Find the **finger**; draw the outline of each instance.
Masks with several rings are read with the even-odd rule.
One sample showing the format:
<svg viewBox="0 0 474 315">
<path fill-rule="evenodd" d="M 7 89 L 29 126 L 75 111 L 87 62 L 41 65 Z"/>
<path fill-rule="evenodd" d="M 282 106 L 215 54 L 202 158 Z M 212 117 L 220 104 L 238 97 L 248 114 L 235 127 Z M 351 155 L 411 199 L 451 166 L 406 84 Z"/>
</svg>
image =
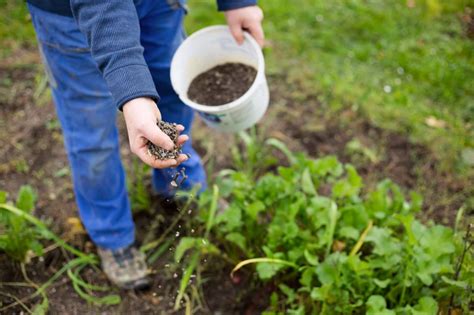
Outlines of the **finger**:
<svg viewBox="0 0 474 315">
<path fill-rule="evenodd" d="M 263 29 L 261 23 L 257 22 L 253 22 L 248 28 L 248 29 L 250 33 L 260 46 L 261 47 L 263 48 L 265 40 L 264 39 L 264 34 Z"/>
<path fill-rule="evenodd" d="M 229 28 L 234 38 L 237 42 L 239 45 L 243 43 L 244 39 L 244 36 L 241 24 L 239 23 L 231 23 L 233 24 L 229 24 Z"/>
<path fill-rule="evenodd" d="M 174 167 L 178 165 L 178 161 L 174 159 L 164 160 L 159 160 L 149 154 L 147 148 L 142 149 L 135 153 L 143 162 L 150 166 L 154 168 L 162 169 L 165 168 Z"/>
<path fill-rule="evenodd" d="M 150 162 L 150 166 L 156 169 L 160 169 L 171 168 L 177 167 L 179 164 L 176 159 L 162 160 L 158 160 L 153 158 L 154 160 Z"/>
<path fill-rule="evenodd" d="M 183 125 L 179 124 L 175 126 L 177 127 L 175 128 L 179 131 L 177 132 L 181 132 L 185 130 L 185 127 Z"/>
<path fill-rule="evenodd" d="M 176 160 L 178 165 L 184 162 L 189 159 L 187 155 L 183 154 L 180 154 Z"/>
<path fill-rule="evenodd" d="M 189 140 L 189 137 L 186 135 L 180 135 L 177 140 L 177 144 L 178 146 L 182 146 L 185 142 Z"/>
<path fill-rule="evenodd" d="M 143 136 L 157 146 L 161 147 L 167 150 L 172 150 L 175 146 L 173 142 L 160 128 L 155 125 L 154 125 L 147 129 L 143 130 Z"/>
</svg>

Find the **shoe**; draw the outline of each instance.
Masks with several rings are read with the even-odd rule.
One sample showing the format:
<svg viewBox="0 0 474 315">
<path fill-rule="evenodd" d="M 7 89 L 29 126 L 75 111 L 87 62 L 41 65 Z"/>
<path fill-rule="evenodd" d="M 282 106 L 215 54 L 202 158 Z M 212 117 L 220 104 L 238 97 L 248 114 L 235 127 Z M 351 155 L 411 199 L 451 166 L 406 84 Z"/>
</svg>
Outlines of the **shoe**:
<svg viewBox="0 0 474 315">
<path fill-rule="evenodd" d="M 101 259 L 101 263 L 102 269 L 111 282 L 120 288 L 130 290 L 143 290 L 149 288 L 151 284 L 150 278 L 148 276 L 148 271 L 145 256 L 142 252 L 140 252 L 134 244 L 118 250 L 113 250 L 98 248 L 98 253 Z"/>
</svg>

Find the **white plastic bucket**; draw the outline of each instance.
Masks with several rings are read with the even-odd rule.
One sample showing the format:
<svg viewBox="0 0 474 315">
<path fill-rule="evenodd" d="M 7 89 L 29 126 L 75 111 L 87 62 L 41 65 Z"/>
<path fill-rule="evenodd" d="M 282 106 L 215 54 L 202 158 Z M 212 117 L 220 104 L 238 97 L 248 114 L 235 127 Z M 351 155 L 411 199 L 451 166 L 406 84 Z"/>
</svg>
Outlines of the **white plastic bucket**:
<svg viewBox="0 0 474 315">
<path fill-rule="evenodd" d="M 173 88 L 183 102 L 199 113 L 207 125 L 220 131 L 231 132 L 237 132 L 252 126 L 262 118 L 268 106 L 269 100 L 269 92 L 264 71 L 265 71 L 264 59 L 261 49 L 255 40 L 248 33 L 244 33 L 245 39 L 243 45 L 238 45 L 227 27 L 219 25 L 205 28 L 192 34 L 180 45 L 173 58 L 171 66 L 171 80 Z M 188 98 L 187 93 L 191 81 L 198 75 L 220 64 L 229 62 L 237 62 L 252 66 L 258 71 L 255 81 L 246 93 L 239 98 L 229 103 L 217 106 L 207 106 L 193 102 Z"/>
</svg>

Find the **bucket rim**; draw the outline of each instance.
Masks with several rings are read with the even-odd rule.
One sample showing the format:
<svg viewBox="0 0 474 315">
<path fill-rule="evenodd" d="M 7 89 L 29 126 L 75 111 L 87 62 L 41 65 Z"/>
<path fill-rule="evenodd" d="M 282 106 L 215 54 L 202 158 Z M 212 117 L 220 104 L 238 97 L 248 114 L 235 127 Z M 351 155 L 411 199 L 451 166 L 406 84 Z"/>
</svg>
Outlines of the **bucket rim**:
<svg viewBox="0 0 474 315">
<path fill-rule="evenodd" d="M 244 40 L 248 41 L 256 52 L 257 54 L 257 74 L 251 86 L 243 95 L 229 103 L 215 106 L 210 106 L 201 104 L 194 102 L 187 97 L 187 93 L 179 93 L 175 90 L 181 100 L 187 105 L 198 111 L 208 113 L 219 113 L 223 111 L 227 111 L 239 106 L 247 101 L 262 82 L 265 82 L 265 63 L 262 50 L 261 48 L 254 38 L 246 31 L 244 31 Z M 178 48 L 173 57 L 171 65 L 171 69 L 176 68 L 177 57 L 176 57 L 187 41 L 189 41 L 206 33 L 217 31 L 224 31 L 230 33 L 230 31 L 227 25 L 215 25 L 206 27 L 195 32 L 185 39 L 183 43 Z M 173 70 L 170 71 L 171 77 L 171 82 L 174 89 L 176 77 L 173 74 Z"/>
</svg>

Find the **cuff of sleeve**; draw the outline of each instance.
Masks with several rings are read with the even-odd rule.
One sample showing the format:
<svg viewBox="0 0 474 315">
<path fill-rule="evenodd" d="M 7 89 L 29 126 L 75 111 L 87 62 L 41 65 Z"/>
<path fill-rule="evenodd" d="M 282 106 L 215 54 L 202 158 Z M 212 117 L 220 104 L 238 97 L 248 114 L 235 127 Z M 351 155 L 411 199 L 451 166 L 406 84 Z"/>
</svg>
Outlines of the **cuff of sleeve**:
<svg viewBox="0 0 474 315">
<path fill-rule="evenodd" d="M 252 6 L 257 4 L 257 0 L 218 0 L 217 3 L 219 12 L 220 11 L 224 11 L 241 8 L 243 7 Z"/>
<path fill-rule="evenodd" d="M 147 66 L 145 65 L 129 65 L 114 70 L 105 75 L 104 77 L 108 85 L 115 102 L 118 109 L 122 110 L 123 105 L 127 102 L 135 98 L 142 97 L 149 97 L 153 99 L 157 102 L 159 101 L 159 96 L 157 92 L 151 75 Z"/>
</svg>

